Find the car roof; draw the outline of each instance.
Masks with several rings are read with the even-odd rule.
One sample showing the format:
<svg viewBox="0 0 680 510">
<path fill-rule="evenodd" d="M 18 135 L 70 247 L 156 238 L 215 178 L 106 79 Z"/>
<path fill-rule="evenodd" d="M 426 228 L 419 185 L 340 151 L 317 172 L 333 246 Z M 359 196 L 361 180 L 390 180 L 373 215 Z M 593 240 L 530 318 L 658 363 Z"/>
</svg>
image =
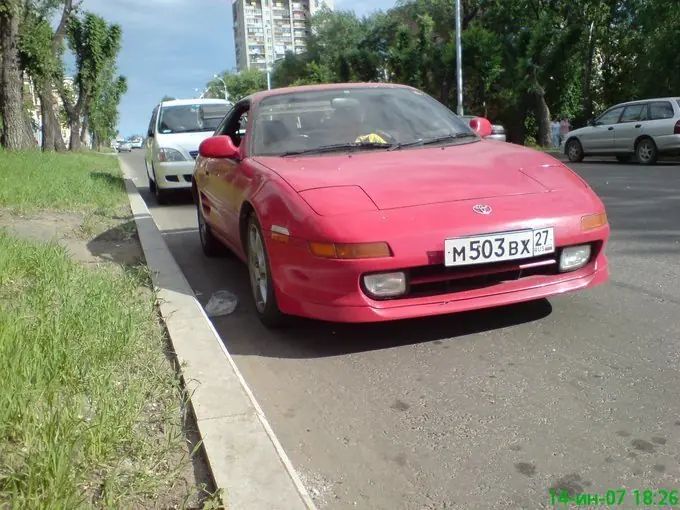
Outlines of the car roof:
<svg viewBox="0 0 680 510">
<path fill-rule="evenodd" d="M 665 97 L 661 98 L 653 98 L 637 100 L 616 104 L 612 108 L 621 106 L 625 106 L 638 104 L 643 103 L 659 101 L 680 101 L 680 97 Z"/>
<path fill-rule="evenodd" d="M 228 101 L 223 99 L 215 99 L 213 98 L 207 99 L 179 99 L 164 101 L 160 102 L 162 106 L 176 106 L 185 105 L 208 104 L 232 104 Z"/>
<path fill-rule="evenodd" d="M 400 89 L 417 90 L 412 87 L 397 84 L 385 83 L 370 83 L 342 83 L 330 84 L 310 85 L 279 88 L 255 93 L 247 98 L 254 102 L 258 102 L 267 97 L 282 95 L 305 92 L 332 90 L 361 89 L 370 88 Z"/>
</svg>

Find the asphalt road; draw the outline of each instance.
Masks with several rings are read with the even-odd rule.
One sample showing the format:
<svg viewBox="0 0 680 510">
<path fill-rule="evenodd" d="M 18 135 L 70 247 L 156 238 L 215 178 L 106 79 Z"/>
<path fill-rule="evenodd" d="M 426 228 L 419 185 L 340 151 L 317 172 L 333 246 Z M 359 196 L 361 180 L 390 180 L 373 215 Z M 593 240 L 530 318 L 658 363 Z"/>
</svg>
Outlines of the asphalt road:
<svg viewBox="0 0 680 510">
<path fill-rule="evenodd" d="M 613 230 L 610 247 L 611 283 L 591 291 L 488 311 L 378 325 L 331 325 L 301 320 L 279 333 L 262 328 L 253 311 L 245 266 L 232 258 L 212 260 L 203 257 L 196 229 L 195 210 L 188 195 L 178 196 L 173 205 L 158 207 L 148 192 L 141 151 L 120 156 L 136 169 L 138 185 L 169 246 L 204 306 L 216 290 L 227 289 L 239 295 L 240 303 L 234 315 L 215 320 L 216 327 L 263 408 L 284 447 L 320 508 L 411 509 L 529 509 L 550 507 L 549 489 L 604 494 L 609 489 L 680 489 L 680 164 L 665 164 L 649 168 L 604 161 L 578 164 L 573 168 L 590 182 L 606 203 Z M 630 494 L 619 508 L 639 508 Z"/>
</svg>

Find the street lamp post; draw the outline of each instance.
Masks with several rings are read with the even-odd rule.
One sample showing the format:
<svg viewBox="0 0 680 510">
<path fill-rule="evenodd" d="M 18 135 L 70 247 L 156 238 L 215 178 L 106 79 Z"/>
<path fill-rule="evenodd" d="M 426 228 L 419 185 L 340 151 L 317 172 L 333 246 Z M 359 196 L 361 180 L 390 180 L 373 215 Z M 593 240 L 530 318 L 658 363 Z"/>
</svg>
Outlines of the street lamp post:
<svg viewBox="0 0 680 510">
<path fill-rule="evenodd" d="M 463 104 L 463 87 L 462 64 L 462 51 L 461 32 L 462 28 L 461 17 L 461 0 L 456 0 L 456 58 L 457 56 L 456 65 L 457 93 L 457 111 L 458 115 L 464 115 Z"/>
<path fill-rule="evenodd" d="M 222 78 L 216 74 L 214 74 L 213 77 L 214 79 L 218 80 L 222 83 L 223 87 L 224 98 L 225 100 L 229 100 L 229 96 L 227 87 L 226 83 L 223 78 Z"/>
</svg>

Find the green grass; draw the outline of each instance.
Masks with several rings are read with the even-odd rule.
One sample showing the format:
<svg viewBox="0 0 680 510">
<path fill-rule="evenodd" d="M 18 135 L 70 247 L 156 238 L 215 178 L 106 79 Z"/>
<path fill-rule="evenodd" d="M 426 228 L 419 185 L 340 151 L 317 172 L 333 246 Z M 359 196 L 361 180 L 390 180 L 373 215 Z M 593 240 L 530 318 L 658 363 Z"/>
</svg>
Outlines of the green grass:
<svg viewBox="0 0 680 510">
<path fill-rule="evenodd" d="M 89 213 L 105 216 L 114 214 L 127 204 L 123 181 L 116 157 L 93 153 L 42 153 L 38 151 L 12 152 L 0 151 L 0 207 L 4 207 L 16 212 L 24 213 L 47 209 Z"/>
<path fill-rule="evenodd" d="M 177 481 L 183 437 L 180 408 L 182 398 L 179 384 L 163 355 L 164 344 L 151 293 L 139 291 L 147 279 L 143 271 L 84 270 L 57 244 L 34 244 L 19 240 L 0 231 L 0 422 L 0 507 L 57 509 L 87 507 L 122 508 L 153 506 Z"/>
</svg>

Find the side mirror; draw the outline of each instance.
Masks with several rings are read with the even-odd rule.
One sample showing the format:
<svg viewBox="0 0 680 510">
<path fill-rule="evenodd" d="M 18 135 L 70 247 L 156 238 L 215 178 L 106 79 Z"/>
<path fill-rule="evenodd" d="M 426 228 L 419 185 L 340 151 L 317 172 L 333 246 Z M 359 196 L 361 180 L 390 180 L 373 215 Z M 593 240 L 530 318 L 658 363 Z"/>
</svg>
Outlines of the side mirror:
<svg viewBox="0 0 680 510">
<path fill-rule="evenodd" d="M 208 158 L 229 159 L 240 159 L 240 152 L 239 148 L 235 146 L 231 138 L 225 135 L 209 137 L 201 143 L 199 147 L 199 152 L 200 156 Z"/>
<path fill-rule="evenodd" d="M 469 125 L 480 137 L 484 138 L 490 136 L 492 133 L 492 125 L 488 119 L 481 117 L 476 117 L 471 119 Z"/>
</svg>

